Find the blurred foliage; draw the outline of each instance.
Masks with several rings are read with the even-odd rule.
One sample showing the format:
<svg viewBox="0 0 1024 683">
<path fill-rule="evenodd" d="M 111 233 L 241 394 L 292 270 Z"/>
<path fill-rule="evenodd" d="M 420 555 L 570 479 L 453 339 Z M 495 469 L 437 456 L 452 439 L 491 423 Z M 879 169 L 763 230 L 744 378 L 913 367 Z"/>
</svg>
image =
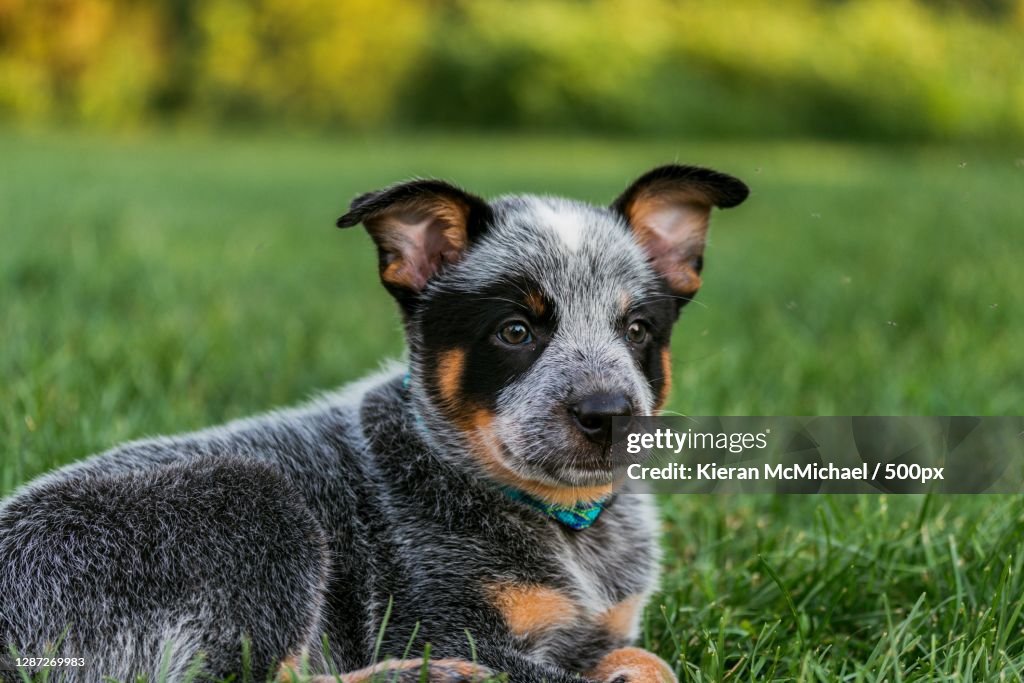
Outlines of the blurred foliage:
<svg viewBox="0 0 1024 683">
<path fill-rule="evenodd" d="M 113 126 L 163 120 L 282 121 L 343 128 L 419 127 L 603 131 L 621 133 L 739 136 L 794 135 L 876 138 L 989 139 L 1024 138 L 1024 0 L 744 0 L 730 3 L 697 0 L 149 0 L 0 0 L 0 117 L 26 121 L 67 121 Z"/>
</svg>

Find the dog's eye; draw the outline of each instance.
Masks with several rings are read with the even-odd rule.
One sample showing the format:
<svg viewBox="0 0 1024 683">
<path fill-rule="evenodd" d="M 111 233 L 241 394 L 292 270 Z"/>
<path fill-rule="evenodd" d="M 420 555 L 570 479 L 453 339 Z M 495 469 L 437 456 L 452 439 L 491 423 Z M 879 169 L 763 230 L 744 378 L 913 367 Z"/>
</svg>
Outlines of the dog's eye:
<svg viewBox="0 0 1024 683">
<path fill-rule="evenodd" d="M 523 322 L 516 321 L 504 325 L 497 333 L 498 338 L 503 342 L 510 345 L 521 345 L 531 342 L 533 338 L 529 327 Z"/>
<path fill-rule="evenodd" d="M 648 330 L 645 324 L 639 321 L 635 321 L 629 325 L 626 332 L 626 340 L 632 344 L 638 345 L 646 341 L 648 334 Z"/>
</svg>

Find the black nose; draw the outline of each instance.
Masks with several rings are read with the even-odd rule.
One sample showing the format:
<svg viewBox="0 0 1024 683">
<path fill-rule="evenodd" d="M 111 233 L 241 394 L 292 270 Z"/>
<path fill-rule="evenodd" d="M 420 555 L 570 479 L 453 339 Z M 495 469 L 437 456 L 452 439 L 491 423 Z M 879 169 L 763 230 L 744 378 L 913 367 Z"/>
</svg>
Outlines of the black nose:
<svg viewBox="0 0 1024 683">
<path fill-rule="evenodd" d="M 610 393 L 597 393 L 588 396 L 570 406 L 570 411 L 579 430 L 592 442 L 605 444 L 621 440 L 628 430 L 628 420 L 619 420 L 617 425 L 613 425 L 613 417 L 632 416 L 632 406 L 625 395 Z"/>
</svg>

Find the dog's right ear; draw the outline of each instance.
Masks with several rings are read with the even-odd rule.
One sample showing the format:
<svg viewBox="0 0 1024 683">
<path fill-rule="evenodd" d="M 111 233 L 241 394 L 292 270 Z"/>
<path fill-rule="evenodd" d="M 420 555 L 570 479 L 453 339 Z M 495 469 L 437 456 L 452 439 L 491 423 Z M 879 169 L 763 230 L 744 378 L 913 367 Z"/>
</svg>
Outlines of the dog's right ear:
<svg viewBox="0 0 1024 683">
<path fill-rule="evenodd" d="M 740 205 L 747 197 L 750 191 L 741 180 L 726 174 L 700 167 L 672 164 L 653 169 L 636 180 L 612 203 L 612 209 L 626 219 L 655 269 L 664 279 L 674 293 L 685 299 L 693 297 L 700 287 L 705 243 L 712 207 L 729 208 Z"/>
<path fill-rule="evenodd" d="M 472 242 L 482 233 L 491 220 L 491 208 L 484 200 L 448 183 L 437 180 L 414 180 L 362 195 L 353 200 L 347 212 L 337 220 L 337 227 L 346 228 L 362 223 L 376 244 L 378 250 L 380 279 L 385 286 L 403 306 L 421 292 L 430 280 L 447 266 L 458 261 Z"/>
</svg>

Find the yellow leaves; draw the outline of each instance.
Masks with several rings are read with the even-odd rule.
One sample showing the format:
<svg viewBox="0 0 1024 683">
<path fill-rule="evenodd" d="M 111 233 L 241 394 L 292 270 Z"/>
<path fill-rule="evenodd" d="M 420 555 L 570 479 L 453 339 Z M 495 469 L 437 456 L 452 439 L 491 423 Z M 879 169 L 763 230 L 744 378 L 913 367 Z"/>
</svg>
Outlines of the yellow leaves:
<svg viewBox="0 0 1024 683">
<path fill-rule="evenodd" d="M 158 80 L 160 56 L 158 47 L 159 25 L 155 10 L 146 5 L 135 3 L 124 6 L 114 0 L 0 0 L 0 109 L 26 119 L 61 113 L 92 123 L 116 123 L 139 119 L 144 115 L 153 81 Z"/>
<path fill-rule="evenodd" d="M 27 119 L 59 117 L 117 126 L 170 112 L 224 119 L 290 120 L 355 128 L 381 127 L 391 123 L 600 129 L 672 133 L 809 134 L 847 130 L 857 134 L 987 137 L 1023 132 L 1024 0 L 1008 3 L 999 19 L 920 0 L 736 0 L 446 0 L 198 0 L 0 0 L 0 114 Z"/>
<path fill-rule="evenodd" d="M 427 5 L 409 0 L 392 0 L 388 2 L 309 0 L 249 0 L 209 0 L 200 6 L 198 21 L 204 42 L 199 59 L 202 84 L 212 99 L 237 97 L 255 102 L 270 113 L 321 121 L 339 120 L 351 124 L 376 124 L 391 111 L 402 78 L 422 51 L 423 35 L 428 28 Z"/>
</svg>

